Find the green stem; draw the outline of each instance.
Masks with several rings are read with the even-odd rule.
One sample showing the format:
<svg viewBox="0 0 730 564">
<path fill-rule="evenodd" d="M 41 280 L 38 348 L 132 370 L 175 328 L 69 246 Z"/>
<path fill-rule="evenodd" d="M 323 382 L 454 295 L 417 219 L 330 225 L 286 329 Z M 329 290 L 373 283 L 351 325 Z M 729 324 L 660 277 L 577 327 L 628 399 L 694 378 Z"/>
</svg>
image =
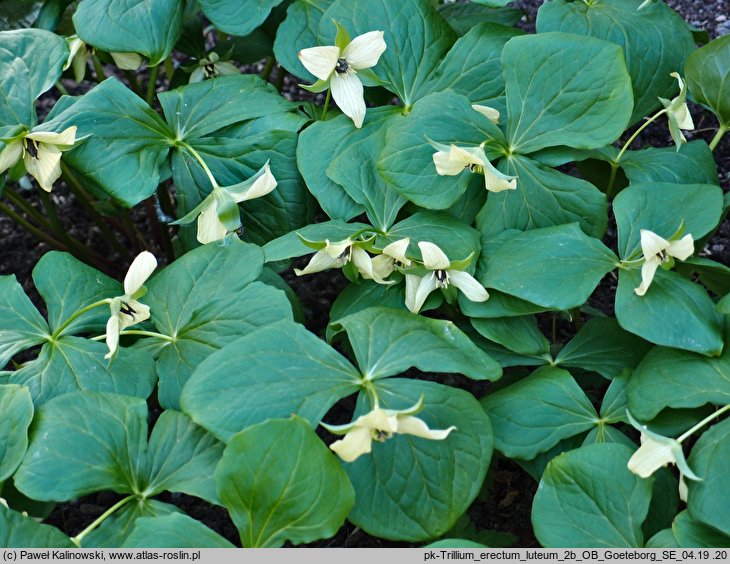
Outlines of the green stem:
<svg viewBox="0 0 730 564">
<path fill-rule="evenodd" d="M 193 147 L 186 143 L 182 142 L 180 145 L 188 151 L 198 162 L 201 166 L 208 177 L 212 185 L 213 189 L 220 188 L 215 179 L 212 173 L 207 165 L 200 155 Z"/>
<path fill-rule="evenodd" d="M 609 180 L 606 191 L 606 196 L 608 200 L 612 200 L 614 193 L 614 185 L 619 165 L 616 163 L 610 162 L 611 170 Z"/>
<path fill-rule="evenodd" d="M 676 439 L 680 442 L 682 442 L 698 430 L 715 418 L 730 410 L 730 403 L 707 417 L 698 423 L 682 435 Z"/>
<path fill-rule="evenodd" d="M 157 241 L 159 246 L 163 249 L 170 262 L 174 261 L 174 254 L 172 244 L 167 227 L 161 225 L 154 205 L 153 198 L 144 199 L 144 204 L 154 236 Z"/>
<path fill-rule="evenodd" d="M 143 336 L 155 338 L 169 342 L 173 342 L 176 340 L 172 337 L 159 333 L 141 330 L 125 330 L 120 332 L 120 336 L 131 335 Z M 101 341 L 106 339 L 106 333 L 92 338 L 89 340 L 96 341 Z"/>
<path fill-rule="evenodd" d="M 321 121 L 324 121 L 326 117 L 330 100 L 331 96 L 331 89 L 328 89 L 327 92 L 321 118 Z"/>
<path fill-rule="evenodd" d="M 111 302 L 111 299 L 105 299 L 93 303 L 78 310 L 73 314 L 58 328 L 54 332 L 51 336 L 51 339 L 55 339 L 74 321 L 82 315 L 87 312 L 100 306 L 108 304 Z"/>
<path fill-rule="evenodd" d="M 270 56 L 261 72 L 261 78 L 267 82 L 274 67 L 276 61 L 274 57 Z"/>
<path fill-rule="evenodd" d="M 148 105 L 152 106 L 153 99 L 156 91 L 156 87 L 157 79 L 159 71 L 159 64 L 150 69 L 149 77 L 147 85 L 146 98 L 145 98 Z"/>
<path fill-rule="evenodd" d="M 721 125 L 720 127 L 711 141 L 709 145 L 710 149 L 714 151 L 721 139 L 728 130 L 728 128 Z"/>
<path fill-rule="evenodd" d="M 98 56 L 94 54 L 91 58 L 94 69 L 95 70 L 97 83 L 101 83 L 103 81 L 107 78 L 100 60 L 99 60 Z"/>
<path fill-rule="evenodd" d="M 127 70 L 123 70 L 123 74 L 127 79 L 129 83 L 132 90 L 141 98 L 143 98 L 142 90 L 139 83 L 137 76 L 134 72 Z"/>
<path fill-rule="evenodd" d="M 124 498 L 112 506 L 80 533 L 70 539 L 76 546 L 80 547 L 82 542 L 86 535 L 87 535 L 95 529 L 111 515 L 130 501 L 136 498 L 136 494 L 132 494 Z"/>
<path fill-rule="evenodd" d="M 668 112 L 664 109 L 658 112 L 653 116 L 645 121 L 642 126 L 637 129 L 623 146 L 620 152 L 617 156 L 613 161 L 614 164 L 618 165 L 623 155 L 630 145 L 643 130 L 647 127 L 660 116 Z"/>
<path fill-rule="evenodd" d="M 275 85 L 280 94 L 281 93 L 284 85 L 284 80 L 286 73 L 286 72 L 282 66 L 280 65 L 278 68 L 276 83 Z"/>
<path fill-rule="evenodd" d="M 166 76 L 168 84 L 172 82 L 172 78 L 175 72 L 174 64 L 171 57 L 169 55 L 163 63 Z"/>
<path fill-rule="evenodd" d="M 63 95 L 69 95 L 69 93 L 59 80 L 57 80 L 55 85 L 57 89 Z"/>
<path fill-rule="evenodd" d="M 557 343 L 557 315 L 554 311 L 552 314 L 552 343 Z"/>
<path fill-rule="evenodd" d="M 7 185 L 4 190 L 4 193 L 15 206 L 19 208 L 37 223 L 39 227 L 51 231 L 50 225 L 48 223 L 46 218 L 21 196 Z"/>
<path fill-rule="evenodd" d="M 39 196 L 48 216 L 48 219 L 55 235 L 69 247 L 75 246 L 70 237 L 61 223 L 56 212 L 55 205 L 52 201 L 48 193 L 43 190 L 38 191 Z"/>
<path fill-rule="evenodd" d="M 63 251 L 67 251 L 68 249 L 65 245 L 51 236 L 36 227 L 3 203 L 0 203 L 0 211 L 12 219 L 16 223 L 40 240 L 48 244 L 55 249 Z"/>
</svg>

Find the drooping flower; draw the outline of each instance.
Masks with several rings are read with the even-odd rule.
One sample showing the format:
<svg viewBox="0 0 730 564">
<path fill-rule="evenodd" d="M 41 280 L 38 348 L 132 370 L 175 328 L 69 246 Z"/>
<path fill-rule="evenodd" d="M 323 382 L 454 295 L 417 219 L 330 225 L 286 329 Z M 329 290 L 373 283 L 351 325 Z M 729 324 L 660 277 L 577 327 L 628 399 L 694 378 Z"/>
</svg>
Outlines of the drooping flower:
<svg viewBox="0 0 730 564">
<path fill-rule="evenodd" d="M 395 269 L 396 263 L 406 267 L 410 266 L 412 262 L 406 255 L 410 240 L 409 238 L 403 238 L 388 245 L 382 249 L 382 253 L 372 258 L 372 269 L 379 279 L 386 279 Z"/>
<path fill-rule="evenodd" d="M 74 77 L 76 82 L 79 83 L 84 79 L 87 64 L 88 54 L 87 44 L 75 34 L 66 38 L 69 48 L 70 54 L 62 70 L 66 70 L 71 66 L 73 69 Z"/>
<path fill-rule="evenodd" d="M 429 272 L 424 276 L 413 274 L 406 274 L 406 306 L 413 313 L 418 313 L 430 293 L 439 288 L 446 289 L 450 284 L 462 291 L 469 301 L 482 302 L 487 300 L 489 296 L 486 290 L 473 276 L 462 270 L 468 265 L 471 257 L 463 261 L 451 262 L 438 246 L 429 242 L 419 242 L 418 245 L 421 250 L 423 259 L 423 265 Z"/>
<path fill-rule="evenodd" d="M 456 176 L 468 168 L 472 173 L 483 174 L 485 179 L 485 186 L 488 191 L 497 192 L 516 189 L 516 177 L 507 175 L 496 169 L 490 162 L 485 153 L 483 144 L 477 147 L 458 146 L 453 144 L 448 145 L 429 140 L 430 144 L 438 151 L 432 156 L 438 175 Z"/>
<path fill-rule="evenodd" d="M 237 203 L 264 196 L 276 188 L 277 182 L 270 169 L 268 160 L 261 169 L 251 178 L 238 184 L 222 187 L 214 183 L 212 192 L 195 208 L 181 219 L 177 220 L 173 224 L 186 224 L 192 222 L 197 216 L 197 240 L 203 244 L 223 239 L 228 232 L 234 231 L 241 226 L 240 214 Z M 215 180 L 211 177 L 211 182 Z"/>
<path fill-rule="evenodd" d="M 220 76 L 235 74 L 239 74 L 240 70 L 236 66 L 229 62 L 221 61 L 219 55 L 214 52 L 210 52 L 206 58 L 199 59 L 198 66 L 190 75 L 189 83 L 193 83 Z"/>
<path fill-rule="evenodd" d="M 113 298 L 109 301 L 111 314 L 106 326 L 106 341 L 109 351 L 105 356 L 108 360 L 115 354 L 118 348 L 120 333 L 126 328 L 146 320 L 150 317 L 150 307 L 137 301 L 147 292 L 144 284 L 157 266 L 157 262 L 154 256 L 148 251 L 143 251 L 133 261 L 124 279 L 124 295 Z"/>
<path fill-rule="evenodd" d="M 673 71 L 670 76 L 676 78 L 679 84 L 680 91 L 679 95 L 670 101 L 663 98 L 659 98 L 666 110 L 668 118 L 670 133 L 678 151 L 682 143 L 686 143 L 686 139 L 680 130 L 694 130 L 694 125 L 693 120 L 686 103 L 687 91 L 686 85 L 679 74 Z"/>
<path fill-rule="evenodd" d="M 498 110 L 488 106 L 480 105 L 476 104 L 472 104 L 472 109 L 473 109 L 481 114 L 491 121 L 493 124 L 498 125 L 500 117 L 500 113 Z"/>
<path fill-rule="evenodd" d="M 649 477 L 660 468 L 672 464 L 676 464 L 682 475 L 693 480 L 701 481 L 701 478 L 694 474 L 686 462 L 680 441 L 657 434 L 649 430 L 646 425 L 639 424 L 627 411 L 628 418 L 631 425 L 641 432 L 641 445 L 638 450 L 634 452 L 627 465 L 629 470 L 643 478 Z"/>
<path fill-rule="evenodd" d="M 639 287 L 633 289 L 638 296 L 644 296 L 654 278 L 657 268 L 665 263 L 670 268 L 673 264 L 673 257 L 683 261 L 694 253 L 694 242 L 690 233 L 678 240 L 668 241 L 648 230 L 640 229 L 642 251 L 644 256 L 644 263 L 641 270 L 642 281 Z"/>
<path fill-rule="evenodd" d="M 342 112 L 351 118 L 357 128 L 361 128 L 366 112 L 366 108 L 363 96 L 363 85 L 356 73 L 375 66 L 386 47 L 383 31 L 371 31 L 356 37 L 350 41 L 348 33 L 338 25 L 338 31 L 335 46 L 321 46 L 302 49 L 299 53 L 299 58 L 305 68 L 320 80 L 310 88 L 320 91 L 329 85 L 332 96 Z"/>
<path fill-rule="evenodd" d="M 115 64 L 119 69 L 133 71 L 138 69 L 142 64 L 143 58 L 139 53 L 133 52 L 109 52 Z"/>
<path fill-rule="evenodd" d="M 422 396 L 415 405 L 403 410 L 382 409 L 376 406 L 373 410 L 359 417 L 353 422 L 345 425 L 335 426 L 323 422 L 320 424 L 333 434 L 345 435 L 344 439 L 338 440 L 331 444 L 330 448 L 343 460 L 347 462 L 354 462 L 360 455 L 372 452 L 372 441 L 383 442 L 396 434 L 407 434 L 430 440 L 444 440 L 456 427 L 452 426 L 444 430 L 431 430 L 423 420 L 414 416 L 423 408 L 424 401 Z"/>
<path fill-rule="evenodd" d="M 312 258 L 304 269 L 293 269 L 297 276 L 315 273 L 334 268 L 340 268 L 352 263 L 359 274 L 366 279 L 372 279 L 379 283 L 386 284 L 391 283 L 382 279 L 373 267 L 373 259 L 363 247 L 369 247 L 372 240 L 354 240 L 349 237 L 343 240 L 334 242 L 327 240 L 320 242 L 307 242 L 307 244 L 319 249 Z"/>
<path fill-rule="evenodd" d="M 17 163 L 22 158 L 27 172 L 35 178 L 42 189 L 47 192 L 51 192 L 53 184 L 61 175 L 60 161 L 62 152 L 71 149 L 76 141 L 76 126 L 72 126 L 59 133 L 42 131 L 30 132 L 22 137 L 10 141 L 0 153 L 0 174 Z"/>
</svg>

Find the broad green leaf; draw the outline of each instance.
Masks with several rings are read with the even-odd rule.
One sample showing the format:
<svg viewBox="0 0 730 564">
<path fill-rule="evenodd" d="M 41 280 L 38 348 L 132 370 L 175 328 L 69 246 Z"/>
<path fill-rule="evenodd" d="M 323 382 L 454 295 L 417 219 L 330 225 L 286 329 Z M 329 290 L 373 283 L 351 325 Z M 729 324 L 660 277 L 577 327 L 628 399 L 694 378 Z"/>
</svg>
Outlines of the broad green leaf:
<svg viewBox="0 0 730 564">
<path fill-rule="evenodd" d="M 346 145 L 330 162 L 326 170 L 327 176 L 342 187 L 355 202 L 362 204 L 371 223 L 380 230 L 387 231 L 395 222 L 397 214 L 406 202 L 405 198 L 401 195 L 379 175 L 371 163 L 381 154 L 385 145 L 386 133 L 390 125 L 396 120 L 399 113 L 396 107 L 390 106 L 377 114 L 377 119 L 371 120 L 362 129 L 356 129 L 348 135 Z"/>
<path fill-rule="evenodd" d="M 332 45 L 335 32 L 334 20 L 344 27 L 352 38 L 364 33 L 375 30 L 384 31 L 384 38 L 387 48 L 373 70 L 402 101 L 408 107 L 430 90 L 425 85 L 455 40 L 455 34 L 446 22 L 430 4 L 421 0 L 402 0 L 395 5 L 388 0 L 336 0 L 321 18 L 318 32 L 321 45 Z"/>
<path fill-rule="evenodd" d="M 357 284 L 349 284 L 337 297 L 333 303 L 329 313 L 330 323 L 327 328 L 327 339 L 330 343 L 336 333 L 332 328 L 334 323 L 345 317 L 372 307 L 381 307 L 406 311 L 404 285 L 397 284 L 393 286 L 381 284 L 371 281 L 364 280 Z"/>
<path fill-rule="evenodd" d="M 695 241 L 711 231 L 719 222 L 722 211 L 722 191 L 719 186 L 704 184 L 677 184 L 653 182 L 632 185 L 620 193 L 614 200 L 613 207 L 618 227 L 618 243 L 619 255 L 624 259 L 635 258 L 634 254 L 640 254 L 640 229 L 649 230 L 666 239 L 672 237 L 682 225 L 684 234 L 691 234 Z"/>
<path fill-rule="evenodd" d="M 312 82 L 318 80 L 306 70 L 299 60 L 297 54 L 302 49 L 318 46 L 317 32 L 320 21 L 324 13 L 332 4 L 334 0 L 299 0 L 290 4 L 287 10 L 287 16 L 277 29 L 274 45 L 274 54 L 279 64 L 292 74 Z"/>
<path fill-rule="evenodd" d="M 115 512 L 98 527 L 85 537 L 82 543 L 82 548 L 118 548 L 123 545 L 132 532 L 138 519 L 143 518 L 154 518 L 163 517 L 181 511 L 175 506 L 152 499 L 134 499 Z"/>
<path fill-rule="evenodd" d="M 284 0 L 198 0 L 200 7 L 205 15 L 217 28 L 226 33 L 239 36 L 245 36 L 251 33 L 265 21 L 272 9 L 280 4 Z"/>
<path fill-rule="evenodd" d="M 458 39 L 435 71 L 431 80 L 426 86 L 428 92 L 438 92 L 449 89 L 468 98 L 473 104 L 485 104 L 504 93 L 504 82 L 501 59 L 502 51 L 506 42 L 513 37 L 522 34 L 520 30 L 492 23 L 483 23 L 473 27 L 462 38 Z"/>
<path fill-rule="evenodd" d="M 648 147 L 638 151 L 627 151 L 621 158 L 620 165 L 631 184 L 648 183 L 707 184 L 719 184 L 716 164 L 712 152 L 706 142 L 702 140 L 695 140 L 681 145 L 678 152 L 675 147 Z"/>
<path fill-rule="evenodd" d="M 28 453 L 15 475 L 15 484 L 21 492 L 35 499 L 61 501 L 71 500 L 96 491 L 110 490 L 120 493 L 141 493 L 145 485 L 139 481 L 144 467 L 144 452 L 147 436 L 147 406 L 143 399 L 107 393 L 78 392 L 53 399 L 38 408 L 32 426 Z"/>
<path fill-rule="evenodd" d="M 678 480 L 669 468 L 661 468 L 654 474 L 656 477 L 653 485 L 652 498 L 647 517 L 642 526 L 642 531 L 645 538 L 649 539 L 662 530 L 671 526 L 674 519 L 677 514 L 679 503 Z"/>
<path fill-rule="evenodd" d="M 0 546 L 7 548 L 70 548 L 74 546 L 69 537 L 53 526 L 38 523 L 32 518 L 7 508 L 0 503 Z"/>
<path fill-rule="evenodd" d="M 27 296 L 14 276 L 0 276 L 0 370 L 8 363 L 16 353 L 40 344 L 46 341 L 50 335 L 48 325 Z"/>
<path fill-rule="evenodd" d="M 497 9 L 479 5 L 471 2 L 455 2 L 442 4 L 438 5 L 438 11 L 457 34 L 462 35 L 466 33 L 473 27 L 482 23 L 489 22 L 509 27 L 513 27 L 521 18 L 524 14 L 522 10 L 513 8 L 503 8 Z"/>
<path fill-rule="evenodd" d="M 219 494 L 239 531 L 243 546 L 248 548 L 279 547 L 287 540 L 296 545 L 333 536 L 342 525 L 354 502 L 354 492 L 345 472 L 305 420 L 294 416 L 289 419 L 273 419 L 250 427 L 233 436 L 229 442 L 214 476 Z"/>
<path fill-rule="evenodd" d="M 730 464 L 730 420 L 726 419 L 714 425 L 704 432 L 693 448 L 687 464 L 703 481 L 689 481 L 688 508 L 690 515 L 695 519 L 720 531 L 726 535 L 730 536 L 730 517 L 724 509 L 730 502 L 730 492 L 727 487 L 727 469 Z"/>
<path fill-rule="evenodd" d="M 486 142 L 489 157 L 498 155 L 489 151 L 504 145 L 504 137 L 501 130 L 480 113 L 472 109 L 470 102 L 465 97 L 447 90 L 429 95 L 416 103 L 408 115 L 392 119 L 386 135 L 386 143 L 377 166 L 378 170 L 385 180 L 393 185 L 398 192 L 419 206 L 431 209 L 444 209 L 450 207 L 464 192 L 473 174 L 467 170 L 457 176 L 442 176 L 437 173 L 433 160 L 436 151 L 428 141 L 474 147 Z"/>
<path fill-rule="evenodd" d="M 691 257 L 683 262 L 676 262 L 675 267 L 678 272 L 687 278 L 701 282 L 706 287 L 715 295 L 724 296 L 730 293 L 730 267 L 715 261 L 702 257 Z M 716 309 L 720 310 L 716 303 Z"/>
<path fill-rule="evenodd" d="M 584 433 L 567 438 L 560 441 L 554 446 L 548 450 L 539 454 L 534 458 L 530 460 L 514 459 L 536 482 L 539 482 L 548 464 L 552 459 L 561 454 L 581 447 L 588 438 L 592 434 L 600 428 L 596 427 L 587 435 Z"/>
<path fill-rule="evenodd" d="M 683 511 L 676 516 L 672 526 L 672 532 L 679 546 L 683 548 L 727 548 L 730 544 L 730 536 L 721 533 L 715 529 L 703 523 L 692 518 L 692 511 Z"/>
<path fill-rule="evenodd" d="M 543 366 L 528 377 L 483 398 L 481 404 L 492 422 L 495 439 L 495 448 L 510 458 L 532 459 L 540 453 L 548 450 L 561 440 L 589 430 L 596 425 L 598 417 L 594 408 L 580 387 L 567 370 Z"/>
<path fill-rule="evenodd" d="M 620 47 L 604 41 L 565 33 L 551 32 L 512 38 L 505 46 L 502 57 L 505 76 L 508 113 L 507 134 L 513 152 L 525 154 L 547 147 L 562 145 L 579 148 L 596 148 L 612 143 L 620 136 L 628 124 L 633 105 L 630 80 Z"/>
<path fill-rule="evenodd" d="M 475 318 L 470 321 L 475 329 L 486 338 L 500 344 L 510 350 L 519 354 L 536 355 L 545 355 L 550 358 L 550 346 L 548 341 L 540 331 L 534 316 L 513 316 L 498 318 Z"/>
<path fill-rule="evenodd" d="M 73 105 L 43 124 L 39 129 L 59 132 L 73 125 L 78 126 L 77 137 L 90 136 L 72 150 L 64 154 L 64 162 L 94 182 L 111 196 L 130 207 L 150 196 L 160 183 L 170 147 L 175 137 L 164 122 L 145 102 L 116 80 L 109 78 L 76 101 Z"/>
<path fill-rule="evenodd" d="M 548 361 L 547 355 L 533 355 L 514 352 L 499 344 L 484 337 L 470 324 L 462 323 L 460 328 L 479 348 L 485 352 L 501 366 L 504 368 L 515 366 L 540 366 L 546 364 Z"/>
<path fill-rule="evenodd" d="M 34 404 L 38 406 L 57 396 L 78 391 L 106 392 L 146 398 L 151 394 L 157 381 L 153 359 L 148 354 L 130 349 L 122 349 L 112 364 L 103 357 L 109 350 L 104 343 L 71 336 L 65 336 L 55 341 L 44 344 L 37 358 L 25 363 L 15 371 L 0 372 L 0 382 L 25 385 L 29 388 Z"/>
<path fill-rule="evenodd" d="M 344 357 L 301 326 L 288 321 L 282 321 L 251 332 L 210 356 L 197 367 L 181 394 L 182 409 L 196 422 L 224 441 L 242 429 L 270 418 L 285 417 L 295 413 L 315 425 L 336 401 L 353 393 L 359 389 L 360 374 Z"/>
<path fill-rule="evenodd" d="M 211 133 L 232 124 L 291 109 L 293 105 L 280 95 L 274 86 L 255 75 L 239 74 L 219 77 L 215 79 L 187 85 L 158 95 L 167 122 L 179 141 L 194 139 Z"/>
<path fill-rule="evenodd" d="M 626 368 L 634 368 L 651 348 L 651 344 L 623 330 L 614 318 L 593 318 L 584 326 L 572 340 L 568 342 L 555 359 L 555 364 L 569 368 L 573 367 L 596 372 L 607 378 L 611 379 L 617 376 Z"/>
<path fill-rule="evenodd" d="M 207 357 L 242 335 L 250 332 L 254 329 L 282 319 L 291 319 L 291 308 L 284 292 L 255 280 L 260 276 L 263 263 L 263 254 L 260 248 L 240 241 L 233 236 L 189 252 L 153 278 L 149 284 L 149 292 L 144 299 L 151 308 L 151 319 L 159 332 L 172 338 L 172 342 L 158 340 L 154 343 L 158 375 L 160 379 L 159 400 L 163 407 L 178 409 L 180 391 L 197 366 Z"/>
<path fill-rule="evenodd" d="M 650 538 L 646 543 L 645 548 L 681 548 L 676 538 L 673 533 L 672 529 L 663 529 Z"/>
<path fill-rule="evenodd" d="M 710 356 L 719 355 L 723 348 L 722 329 L 722 316 L 715 310 L 713 302 L 702 287 L 670 271 L 658 270 L 649 289 L 644 296 L 637 296 L 633 290 L 640 285 L 641 275 L 639 271 L 622 269 L 619 273 L 619 279 L 615 307 L 616 317 L 622 328 L 655 344 L 697 352 Z"/>
<path fill-rule="evenodd" d="M 586 436 L 581 446 L 596 443 L 600 444 L 607 443 L 613 443 L 622 444 L 633 449 L 636 447 L 635 443 L 623 433 L 610 425 L 607 425 L 599 422 Z"/>
<path fill-rule="evenodd" d="M 632 375 L 631 370 L 624 370 L 612 379 L 611 383 L 606 391 L 601 404 L 600 413 L 601 420 L 606 423 L 613 423 L 624 422 L 628 423 L 628 419 L 626 414 L 628 407 L 627 387 Z"/>
<path fill-rule="evenodd" d="M 374 383 L 383 408 L 401 409 L 411 406 L 423 395 L 425 408 L 416 415 L 432 429 L 446 429 L 453 425 L 457 427 L 445 440 L 428 440 L 410 435 L 396 435 L 382 443 L 374 442 L 371 452 L 344 466 L 355 488 L 356 504 L 347 519 L 372 535 L 382 538 L 417 542 L 438 537 L 450 530 L 479 492 L 491 458 L 493 442 L 490 421 L 472 395 L 456 388 L 419 380 L 385 379 Z M 361 395 L 357 415 L 369 408 Z"/>
<path fill-rule="evenodd" d="M 505 159 L 500 165 L 500 170 L 512 176 L 517 176 L 517 190 L 507 190 L 489 195 L 486 204 L 480 213 L 479 220 L 482 231 L 487 236 L 497 234 L 507 229 L 525 230 L 577 222 L 586 234 L 600 238 L 606 230 L 607 220 L 607 209 L 606 196 L 594 186 L 587 181 L 567 175 L 542 165 L 527 157 L 516 155 Z"/>
<path fill-rule="evenodd" d="M 34 284 L 47 305 L 49 323 L 52 331 L 57 331 L 79 310 L 101 300 L 122 295 L 124 291 L 121 284 L 95 269 L 88 266 L 69 254 L 54 251 L 44 254 L 33 269 Z M 102 305 L 77 317 L 60 332 L 60 336 L 88 332 L 103 334 L 110 315 L 109 305 Z"/>
<path fill-rule="evenodd" d="M 470 548 L 486 548 L 486 545 L 481 544 L 473 541 L 461 539 L 454 539 L 450 538 L 448 539 L 443 539 L 424 546 L 423 548 L 459 548 L 463 549 Z"/>
<path fill-rule="evenodd" d="M 26 451 L 28 443 L 27 432 L 33 418 L 33 403 L 29 392 L 26 388 L 15 385 L 0 385 L 0 412 L 3 416 L 0 420 L 0 483 L 12 475 L 21 461 Z"/>
<path fill-rule="evenodd" d="M 590 445 L 559 455 L 548 464 L 533 502 L 532 519 L 535 534 L 542 547 L 601 547 L 610 548 L 643 546 L 642 523 L 648 512 L 651 496 L 653 479 L 643 479 L 631 473 L 626 466 L 633 451 L 622 444 L 609 443 Z"/>
<path fill-rule="evenodd" d="M 658 97 L 673 98 L 676 91 L 676 80 L 669 75 L 673 72 L 680 72 L 686 58 L 695 48 L 695 42 L 689 29 L 677 13 L 662 2 L 655 2 L 651 9 L 637 10 L 643 0 L 615 0 L 595 3 L 590 6 L 583 2 L 569 2 L 565 0 L 556 0 L 543 4 L 538 12 L 537 27 L 539 32 L 561 31 L 593 37 L 615 43 L 622 48 L 633 87 L 634 101 L 631 123 L 637 122 L 661 106 Z"/>
<path fill-rule="evenodd" d="M 0 32 L 0 126 L 21 124 L 29 127 L 35 125 L 35 111 L 32 103 L 53 86 L 60 76 L 69 54 L 67 43 L 64 38 L 47 31 L 36 29 L 20 29 Z"/>
<path fill-rule="evenodd" d="M 477 272 L 482 272 L 479 280 L 488 288 L 493 288 L 522 299 L 545 307 L 566 310 L 583 305 L 605 274 L 617 267 L 617 257 L 598 240 L 585 235 L 577 223 L 513 233 L 500 244 L 484 244 Z"/>
<path fill-rule="evenodd" d="M 13 0 L 0 0 L 0 4 L 2 8 L 2 15 L 0 15 L 0 30 L 5 31 L 14 29 L 31 28 L 33 24 L 36 20 L 43 4 L 43 2 L 39 0 L 20 2 Z"/>
<path fill-rule="evenodd" d="M 312 248 L 302 243 L 302 238 L 311 241 L 340 241 L 352 236 L 356 233 L 369 227 L 366 223 L 349 223 L 339 220 L 334 220 L 321 223 L 311 224 L 267 243 L 263 248 L 266 263 L 281 261 L 287 259 L 301 256 L 315 252 Z"/>
<path fill-rule="evenodd" d="M 123 548 L 237 548 L 233 544 L 195 519 L 181 513 L 172 513 L 157 517 L 138 517 L 134 522 L 132 532 L 125 538 Z"/>
<path fill-rule="evenodd" d="M 687 84 L 692 97 L 699 103 L 711 109 L 716 115 L 723 129 L 730 129 L 730 82 L 728 78 L 730 74 L 730 36 L 721 36 L 694 52 L 687 58 L 685 66 Z"/>
<path fill-rule="evenodd" d="M 333 328 L 335 332 L 346 331 L 361 373 L 369 380 L 373 381 L 406 372 L 412 366 L 423 372 L 446 373 L 460 373 L 476 380 L 497 380 L 501 375 L 501 369 L 498 364 L 476 346 L 450 321 L 431 319 L 400 310 L 380 307 L 372 307 L 338 319 Z"/>
<path fill-rule="evenodd" d="M 723 404 L 730 403 L 730 349 L 724 349 L 722 356 L 709 358 L 700 354 L 656 346 L 633 371 L 627 390 L 630 411 L 638 420 L 651 421 L 665 408 L 690 408 L 703 406 L 708 403 Z"/>
<path fill-rule="evenodd" d="M 490 291 L 488 300 L 484 302 L 472 302 L 466 298 L 463 294 L 459 294 L 458 304 L 461 311 L 464 315 L 473 318 L 497 318 L 519 316 L 523 316 L 546 311 L 546 308 L 531 303 L 498 291 Z"/>
<path fill-rule="evenodd" d="M 78 35 L 87 43 L 97 48 L 111 52 L 137 52 L 148 58 L 151 66 L 159 64 L 170 54 L 181 33 L 184 4 L 179 0 L 157 0 L 150 2 L 143 0 L 83 0 L 74 12 L 73 23 Z"/>
<path fill-rule="evenodd" d="M 146 474 L 148 478 L 147 490 L 148 496 L 155 495 L 164 491 L 180 492 L 199 497 L 213 503 L 220 505 L 220 501 L 216 493 L 214 484 L 211 478 L 223 452 L 224 446 L 204 430 L 191 421 L 186 415 L 172 410 L 165 410 L 156 422 L 149 439 Z"/>
</svg>

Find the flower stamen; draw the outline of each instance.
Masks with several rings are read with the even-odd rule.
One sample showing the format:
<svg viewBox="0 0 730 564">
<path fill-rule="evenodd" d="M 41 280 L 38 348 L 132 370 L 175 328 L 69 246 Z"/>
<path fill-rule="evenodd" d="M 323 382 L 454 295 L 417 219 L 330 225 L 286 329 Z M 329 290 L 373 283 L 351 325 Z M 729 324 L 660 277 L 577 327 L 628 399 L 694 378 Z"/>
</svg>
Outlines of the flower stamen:
<svg viewBox="0 0 730 564">
<path fill-rule="evenodd" d="M 338 58 L 337 63 L 335 67 L 335 71 L 340 74 L 343 74 L 347 72 L 349 67 L 349 63 L 343 58 Z"/>
</svg>

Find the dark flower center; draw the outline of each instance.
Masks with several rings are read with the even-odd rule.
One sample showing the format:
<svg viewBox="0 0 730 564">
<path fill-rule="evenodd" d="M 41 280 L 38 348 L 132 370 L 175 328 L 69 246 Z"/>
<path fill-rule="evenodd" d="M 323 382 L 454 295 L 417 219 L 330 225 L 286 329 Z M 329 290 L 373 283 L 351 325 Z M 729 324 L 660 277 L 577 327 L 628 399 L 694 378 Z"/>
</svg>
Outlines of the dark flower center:
<svg viewBox="0 0 730 564">
<path fill-rule="evenodd" d="M 444 270 L 436 270 L 435 273 L 436 278 L 440 287 L 445 288 L 448 286 L 448 282 L 449 278 L 448 273 Z"/>
<path fill-rule="evenodd" d="M 38 157 L 38 146 L 35 140 L 31 139 L 26 139 L 26 142 L 25 147 L 28 152 L 32 157 L 37 159 Z"/>
<path fill-rule="evenodd" d="M 122 305 L 120 309 L 120 312 L 133 318 L 133 320 L 136 313 L 137 313 L 130 305 L 125 302 L 122 302 Z"/>
<path fill-rule="evenodd" d="M 347 61 L 343 58 L 338 58 L 335 70 L 337 73 L 342 74 L 346 73 L 349 67 L 349 65 Z"/>
</svg>

